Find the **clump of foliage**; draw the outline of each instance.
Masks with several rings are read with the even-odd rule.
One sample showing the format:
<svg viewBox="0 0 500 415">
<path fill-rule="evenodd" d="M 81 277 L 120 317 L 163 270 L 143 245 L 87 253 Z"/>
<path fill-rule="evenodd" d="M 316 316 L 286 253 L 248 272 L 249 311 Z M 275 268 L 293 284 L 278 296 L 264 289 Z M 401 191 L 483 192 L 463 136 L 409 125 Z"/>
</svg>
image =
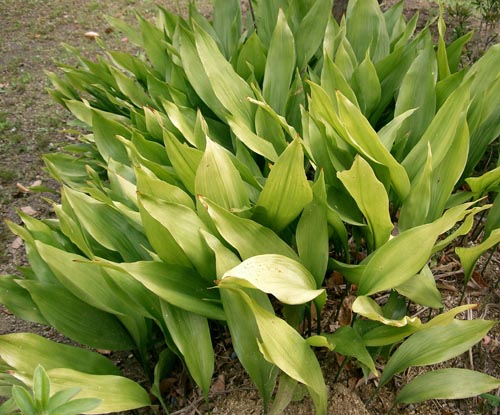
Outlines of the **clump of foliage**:
<svg viewBox="0 0 500 415">
<path fill-rule="evenodd" d="M 274 414 L 287 404 L 300 384 L 308 390 L 318 414 L 326 414 L 328 392 L 313 347 L 323 347 L 356 360 L 365 375 L 378 375 L 380 388 L 410 366 L 432 365 L 460 355 L 480 340 L 496 322 L 479 319 L 461 320 L 455 317 L 474 305 L 456 306 L 425 322 L 410 315 L 409 304 L 441 310 L 444 306 L 430 267 L 432 257 L 471 231 L 475 215 L 491 208 L 484 197 L 499 190 L 500 166 L 474 178 L 475 167 L 500 132 L 499 45 L 493 47 L 469 69 L 457 69 L 467 35 L 446 46 L 444 20 L 438 18 L 439 39 L 435 46 L 428 27 L 415 34 L 417 16 L 405 22 L 402 1 L 383 13 L 376 0 L 352 0 L 340 25 L 331 18 L 332 0 L 253 1 L 247 25 L 243 25 L 239 0 L 216 0 L 212 23 L 191 7 L 188 21 L 160 7 L 156 25 L 138 16 L 139 31 L 117 20 L 113 23 L 143 50 L 138 56 L 103 49 L 108 57 L 90 61 L 75 50 L 78 66 L 61 65 L 64 76 L 49 75 L 54 87 L 49 93 L 90 130 L 79 142 L 44 158 L 49 171 L 61 184 L 61 202 L 54 205 L 56 219 L 38 220 L 20 213 L 25 226 L 9 225 L 24 240 L 31 267 L 21 276 L 3 276 L 0 280 L 0 300 L 20 318 L 52 326 L 73 340 L 96 349 L 135 350 L 151 382 L 150 391 L 168 410 L 159 386 L 177 356 L 207 398 L 215 366 L 211 327 L 227 326 L 237 356 Z M 20 381 L 30 388 L 35 367 L 44 366 L 53 392 L 79 386 L 79 398 L 98 398 L 100 406 L 85 413 L 108 413 L 150 405 L 148 393 L 134 381 L 124 378 L 109 360 L 95 352 L 59 344 L 28 334 L 0 335 L 0 357 L 6 371 L 2 384 Z M 435 398 L 462 398 L 488 392 L 500 385 L 498 379 L 470 370 L 451 368 L 436 370 L 417 377 L 400 391 L 395 402 L 415 402 Z M 330 333 L 321 328 L 321 313 L 328 297 L 324 279 L 337 270 L 356 299 L 351 308 L 358 318 Z M 474 247 L 456 247 L 468 280 L 480 255 L 500 241 L 498 202 L 487 218 L 483 241 Z M 386 358 L 384 371 L 379 374 L 375 361 Z M 279 377 L 278 396 L 272 396 Z"/>
</svg>

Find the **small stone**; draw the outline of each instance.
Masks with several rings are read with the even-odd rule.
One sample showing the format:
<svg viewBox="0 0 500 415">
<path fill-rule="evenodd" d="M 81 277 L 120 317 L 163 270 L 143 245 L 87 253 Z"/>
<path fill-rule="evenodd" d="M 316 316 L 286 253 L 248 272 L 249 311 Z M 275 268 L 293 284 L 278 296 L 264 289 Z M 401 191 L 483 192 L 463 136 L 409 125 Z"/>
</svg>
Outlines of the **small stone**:
<svg viewBox="0 0 500 415">
<path fill-rule="evenodd" d="M 93 40 L 100 36 L 99 35 L 97 32 L 93 31 L 89 31 L 84 34 L 85 37 L 92 40 Z"/>
</svg>

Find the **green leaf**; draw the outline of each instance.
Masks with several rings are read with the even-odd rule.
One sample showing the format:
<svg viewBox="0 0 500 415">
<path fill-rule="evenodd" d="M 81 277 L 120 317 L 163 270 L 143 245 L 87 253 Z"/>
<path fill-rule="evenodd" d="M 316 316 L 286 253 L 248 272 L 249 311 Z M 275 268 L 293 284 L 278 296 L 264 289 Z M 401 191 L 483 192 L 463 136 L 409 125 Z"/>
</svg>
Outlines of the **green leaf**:
<svg viewBox="0 0 500 415">
<path fill-rule="evenodd" d="M 396 398 L 396 402 L 415 403 L 433 399 L 463 399 L 479 395 L 487 392 L 500 386 L 500 380 L 482 373 L 466 369 L 452 368 L 434 370 L 417 377 L 403 387 Z"/>
<path fill-rule="evenodd" d="M 242 28 L 242 22 L 240 6 L 240 1 L 236 0 L 215 0 L 214 7 L 213 26 L 222 44 L 225 57 L 229 60 L 238 45 L 241 36 Z"/>
<path fill-rule="evenodd" d="M 327 403 L 326 388 L 319 364 L 307 341 L 302 338 L 299 333 L 290 326 L 283 320 L 278 318 L 272 313 L 264 309 L 255 302 L 247 295 L 240 291 L 241 301 L 245 301 L 252 311 L 260 332 L 259 347 L 265 358 L 277 366 L 290 377 L 306 385 L 315 405 L 316 414 L 321 415 L 325 415 Z M 293 353 L 289 352 L 293 349 Z"/>
<path fill-rule="evenodd" d="M 41 324 L 49 324 L 42 315 L 31 297 L 28 291 L 23 288 L 16 282 L 19 279 L 14 276 L 2 275 L 0 278 L 0 303 L 21 319 L 34 322 Z"/>
<path fill-rule="evenodd" d="M 297 260 L 297 254 L 275 233 L 270 229 L 259 224 L 253 220 L 241 218 L 231 213 L 208 200 L 200 197 L 201 202 L 202 202 L 216 226 L 218 231 L 226 241 L 236 249 L 243 260 L 257 255 L 270 254 L 278 254 Z"/>
<path fill-rule="evenodd" d="M 443 305 L 440 291 L 437 289 L 435 280 L 431 270 L 428 266 L 425 266 L 421 272 L 401 285 L 395 287 L 396 291 L 418 304 L 437 309 L 443 308 Z"/>
<path fill-rule="evenodd" d="M 306 205 L 297 225 L 296 234 L 296 240 L 298 253 L 301 261 L 315 278 L 317 287 L 321 287 L 325 276 L 328 263 L 329 251 L 329 236 L 328 232 L 326 191 L 323 172 L 321 172 L 319 178 L 313 186 L 313 201 Z"/>
<path fill-rule="evenodd" d="M 296 43 L 297 65 L 299 70 L 305 69 L 311 59 L 320 47 L 323 40 L 328 22 L 331 15 L 333 0 L 315 0 L 311 6 L 306 8 L 307 12 L 294 32 Z"/>
<path fill-rule="evenodd" d="M 166 202 L 144 195 L 139 195 L 140 204 L 142 209 L 156 221 L 161 225 L 161 229 L 157 229 L 157 232 L 166 229 L 174 240 L 201 275 L 209 279 L 213 272 L 213 252 L 207 247 L 199 230 L 202 229 L 209 232 L 209 230 L 193 210 L 183 205 Z M 178 226 L 180 222 L 183 224 L 182 228 Z M 156 232 L 152 228 L 150 232 Z"/>
<path fill-rule="evenodd" d="M 399 286 L 419 272 L 425 265 L 429 259 L 438 236 L 448 230 L 467 215 L 467 209 L 472 204 L 464 204 L 448 210 L 441 218 L 432 223 L 412 228 L 391 239 L 362 262 L 366 267 L 363 272 L 358 291 L 360 295 L 370 295 L 374 293 Z"/>
<path fill-rule="evenodd" d="M 198 166 L 203 156 L 203 151 L 190 147 L 184 143 L 180 143 L 174 135 L 167 131 L 165 131 L 164 137 L 166 150 L 170 161 L 176 173 L 186 188 L 191 194 L 195 195 L 195 177 Z"/>
<path fill-rule="evenodd" d="M 381 88 L 379 79 L 374 65 L 367 50 L 366 56 L 363 61 L 354 69 L 351 81 L 351 84 L 356 94 L 360 109 L 367 118 L 376 110 L 381 98 Z"/>
<path fill-rule="evenodd" d="M 90 398 L 85 398 L 81 399 L 75 399 L 65 403 L 57 407 L 50 412 L 50 415 L 76 415 L 84 413 L 88 413 L 92 410 L 99 406 L 102 401 L 100 399 Z"/>
<path fill-rule="evenodd" d="M 464 83 L 457 89 L 453 93 L 440 108 L 427 129 L 416 145 L 412 149 L 405 158 L 402 163 L 412 181 L 424 166 L 428 156 L 428 143 L 430 143 L 432 155 L 433 166 L 438 166 L 447 155 L 458 134 L 463 134 L 464 118 L 468 107 L 470 103 L 469 96 L 469 83 Z"/>
<path fill-rule="evenodd" d="M 397 98 L 394 115 L 397 116 L 411 109 L 416 109 L 411 118 L 405 122 L 405 128 L 409 128 L 409 134 L 406 140 L 405 153 L 414 147 L 433 119 L 436 111 L 436 90 L 437 70 L 435 56 L 430 38 L 426 41 L 425 45 L 411 65 L 401 84 Z"/>
<path fill-rule="evenodd" d="M 213 284 L 202 278 L 194 269 L 166 263 L 153 261 L 144 261 L 132 263 L 115 263 L 100 259 L 98 263 L 107 268 L 116 269 L 127 273 L 141 283 L 147 288 L 162 299 L 178 307 L 207 317 L 213 319 L 224 320 L 225 316 L 217 302 L 219 300 L 217 290 L 208 290 Z"/>
<path fill-rule="evenodd" d="M 388 361 L 382 374 L 380 381 L 381 385 L 385 385 L 395 374 L 399 373 L 412 366 L 424 366 L 439 363 L 457 356 L 466 351 L 476 343 L 481 340 L 484 336 L 496 323 L 495 321 L 477 320 L 454 320 L 448 324 L 443 326 L 435 326 L 418 332 L 414 334 L 400 346 Z"/>
<path fill-rule="evenodd" d="M 123 215 L 120 211 L 113 206 L 103 203 L 83 193 L 64 187 L 62 193 L 62 195 L 73 210 L 75 215 L 83 228 L 100 244 L 107 249 L 118 252 L 122 256 L 125 261 L 131 261 L 150 258 L 145 249 L 149 247 L 149 243 L 144 235 L 136 229 L 134 225 L 128 220 Z"/>
<path fill-rule="evenodd" d="M 252 310 L 242 298 L 242 293 L 238 290 L 234 290 L 221 288 L 221 297 L 225 312 L 233 346 L 239 360 L 257 387 L 263 399 L 265 407 L 267 406 L 273 394 L 278 372 L 276 366 L 265 359 L 261 353 L 256 339 L 260 336 L 259 329 Z M 249 297 L 270 312 L 273 310 L 269 299 L 267 295 L 257 290 L 244 290 Z"/>
<path fill-rule="evenodd" d="M 375 375 L 378 373 L 373 360 L 364 343 L 363 339 L 354 328 L 347 326 L 339 327 L 333 334 L 323 334 L 334 347 L 334 350 L 344 356 L 354 357 L 361 363 L 370 369 L 371 373 Z"/>
<path fill-rule="evenodd" d="M 229 286 L 233 285 L 251 288 L 256 288 L 262 291 L 273 295 L 280 301 L 286 304 L 303 304 L 312 300 L 323 293 L 323 289 L 317 291 L 315 279 L 305 267 L 296 261 L 281 255 L 269 254 L 255 256 L 247 259 L 240 264 L 225 273 L 219 283 L 219 287 Z"/>
<path fill-rule="evenodd" d="M 197 24 L 193 22 L 196 47 L 201 64 L 201 67 L 207 75 L 208 80 L 215 95 L 219 101 L 228 112 L 245 120 L 247 125 L 252 125 L 255 111 L 247 98 L 255 96 L 248 85 L 234 70 L 230 63 L 225 59 L 214 40 Z"/>
<path fill-rule="evenodd" d="M 119 375 L 120 371 L 112 362 L 100 354 L 84 349 L 54 342 L 37 335 L 29 333 L 13 333 L 0 336 L 0 356 L 2 360 L 21 374 L 31 380 L 33 372 L 38 365 L 43 366 L 47 371 L 54 368 L 63 367 L 70 368 L 82 372 L 93 374 L 108 374 Z"/>
<path fill-rule="evenodd" d="M 358 155 L 355 160 L 350 170 L 337 173 L 337 176 L 354 199 L 359 208 L 367 220 L 370 233 L 368 243 L 372 250 L 380 247 L 388 241 L 394 226 L 390 217 L 389 198 L 383 184 L 378 180 L 369 164 L 363 158 Z"/>
<path fill-rule="evenodd" d="M 42 410 L 46 410 L 47 408 L 50 396 L 50 382 L 46 372 L 44 368 L 40 364 L 35 370 L 33 378 L 33 395 L 36 406 Z"/>
<path fill-rule="evenodd" d="M 386 325 L 397 327 L 403 327 L 408 325 L 410 326 L 419 327 L 421 323 L 418 317 L 413 317 L 405 316 L 398 320 L 386 318 L 382 309 L 374 300 L 366 296 L 358 296 L 352 306 L 352 311 L 374 321 L 378 321 Z"/>
<path fill-rule="evenodd" d="M 201 389 L 205 397 L 208 398 L 208 394 L 214 369 L 214 353 L 207 318 L 172 305 L 164 301 L 161 302 L 163 319 L 174 342 L 181 353 L 184 360 L 191 375 L 197 384 Z"/>
<path fill-rule="evenodd" d="M 432 156 L 430 144 L 428 144 L 428 150 L 427 159 L 425 164 L 419 172 L 412 182 L 410 193 L 401 206 L 398 224 L 398 228 L 400 232 L 407 230 L 426 223 L 426 219 L 428 214 L 431 202 L 432 176 Z"/>
<path fill-rule="evenodd" d="M 60 286 L 33 281 L 19 281 L 21 286 L 27 289 L 43 315 L 49 323 L 59 331 L 68 337 L 79 342 L 98 349 L 123 350 L 134 348 L 134 344 L 126 330 L 116 317 L 89 305 Z"/>
<path fill-rule="evenodd" d="M 53 394 L 50 398 L 49 404 L 47 408 L 49 412 L 59 407 L 69 401 L 73 398 L 80 392 L 81 388 L 76 387 L 74 388 L 70 388 L 58 391 L 58 392 Z"/>
<path fill-rule="evenodd" d="M 296 218 L 307 204 L 311 202 L 312 198 L 312 192 L 311 187 L 307 180 L 304 169 L 304 156 L 301 144 L 296 138 L 281 155 L 273 167 L 264 187 L 257 202 L 253 218 L 257 221 L 279 232 L 281 231 Z"/>
<path fill-rule="evenodd" d="M 228 210 L 234 209 L 237 210 L 247 208 L 250 204 L 246 188 L 244 183 L 238 171 L 224 148 L 207 138 L 207 146 L 196 173 L 195 182 L 195 190 L 197 195 L 201 195 L 206 197 Z"/>
<path fill-rule="evenodd" d="M 296 61 L 294 37 L 287 23 L 286 16 L 281 8 L 278 15 L 278 20 L 273 33 L 267 56 L 263 85 L 263 95 L 267 103 L 279 114 L 284 115 L 286 102 L 289 92 L 290 85 L 295 68 Z"/>
<path fill-rule="evenodd" d="M 431 202 L 429 207 L 429 211 L 426 218 L 428 222 L 439 218 L 442 214 L 452 193 L 462 174 L 466 165 L 469 148 L 469 129 L 464 116 L 458 124 L 455 136 L 449 147 L 447 154 L 438 165 L 434 165 L 432 172 L 431 195 Z"/>
<path fill-rule="evenodd" d="M 273 162 L 274 162 L 278 159 L 278 155 L 272 143 L 256 134 L 246 125 L 244 120 L 240 118 L 229 116 L 226 117 L 231 129 L 235 135 L 247 148 Z"/>
<path fill-rule="evenodd" d="M 15 401 L 17 406 L 21 411 L 25 415 L 37 415 L 37 411 L 34 400 L 32 396 L 29 391 L 25 388 L 17 385 L 12 386 L 12 396 Z"/>
<path fill-rule="evenodd" d="M 482 255 L 488 250 L 492 248 L 497 246 L 500 241 L 500 229 L 494 229 L 491 233 L 483 242 L 477 245 L 470 247 L 457 247 L 455 250 L 460 259 L 460 261 L 464 269 L 464 283 L 467 284 L 471 277 L 476 264 L 481 255 Z"/>
<path fill-rule="evenodd" d="M 86 412 L 88 414 L 104 414 L 130 410 L 150 405 L 151 403 L 147 392 L 138 384 L 129 379 L 120 376 L 104 375 L 96 375 L 79 372 L 68 368 L 48 369 L 48 374 L 51 380 L 51 385 L 55 392 L 66 389 L 77 387 L 81 388 L 78 398 L 85 399 L 89 398 L 96 399 L 101 401 L 99 406 Z"/>
<path fill-rule="evenodd" d="M 238 56 L 236 67 L 238 73 L 242 78 L 247 79 L 253 75 L 260 84 L 263 78 L 267 59 L 266 54 L 267 52 L 259 36 L 254 31 L 242 46 Z"/>
<path fill-rule="evenodd" d="M 389 54 L 390 43 L 385 20 L 377 0 L 351 0 L 348 5 L 346 17 L 347 36 L 356 54 L 358 61 L 361 62 L 369 49 L 372 60 L 376 62 Z"/>
</svg>

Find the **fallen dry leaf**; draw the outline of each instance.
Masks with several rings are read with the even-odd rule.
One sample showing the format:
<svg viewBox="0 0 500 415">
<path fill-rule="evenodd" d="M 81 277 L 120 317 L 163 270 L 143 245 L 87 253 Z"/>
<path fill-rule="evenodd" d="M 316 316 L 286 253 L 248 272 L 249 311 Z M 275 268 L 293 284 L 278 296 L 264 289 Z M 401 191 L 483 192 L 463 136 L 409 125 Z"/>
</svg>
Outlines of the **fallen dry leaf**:
<svg viewBox="0 0 500 415">
<path fill-rule="evenodd" d="M 11 249 L 16 250 L 22 247 L 23 246 L 23 242 L 22 238 L 18 237 L 17 236 L 11 244 Z"/>
<path fill-rule="evenodd" d="M 20 210 L 25 214 L 31 216 L 35 216 L 37 214 L 36 210 L 35 210 L 30 206 L 25 206 L 20 208 Z"/>
<path fill-rule="evenodd" d="M 19 183 L 16 183 L 16 186 L 19 191 L 23 193 L 29 193 L 30 190 L 21 183 L 17 182 Z"/>
<path fill-rule="evenodd" d="M 212 385 L 210 389 L 211 392 L 214 393 L 221 393 L 225 391 L 225 378 L 223 374 L 222 374 L 218 376 L 218 377 Z"/>
</svg>

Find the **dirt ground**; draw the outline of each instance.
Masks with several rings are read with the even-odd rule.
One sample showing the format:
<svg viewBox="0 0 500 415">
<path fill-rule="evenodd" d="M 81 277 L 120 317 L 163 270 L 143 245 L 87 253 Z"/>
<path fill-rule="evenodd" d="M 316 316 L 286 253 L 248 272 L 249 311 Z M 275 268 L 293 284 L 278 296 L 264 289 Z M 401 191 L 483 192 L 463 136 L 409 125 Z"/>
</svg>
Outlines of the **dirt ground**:
<svg viewBox="0 0 500 415">
<path fill-rule="evenodd" d="M 156 3 L 185 14 L 187 0 L 104 0 L 0 0 L 0 212 L 3 220 L 0 224 L 0 274 L 16 274 L 19 266 L 27 266 L 22 242 L 10 233 L 3 219 L 19 223 L 16 210 L 41 218 L 49 217 L 53 213 L 45 198 L 57 200 L 57 185 L 44 171 L 41 157 L 44 153 L 58 151 L 62 146 L 75 140 L 78 133 L 71 125 L 71 116 L 52 101 L 45 91 L 48 83 L 45 71 L 57 71 L 55 61 L 71 62 L 70 56 L 60 44 L 64 42 L 84 51 L 90 58 L 99 54 L 99 47 L 83 35 L 89 31 L 97 31 L 108 46 L 124 50 L 131 47 L 127 41 L 111 29 L 104 16 L 108 15 L 133 21 L 135 9 L 147 17 L 153 17 Z M 341 362 L 331 353 L 320 357 L 330 392 L 329 414 L 382 414 L 387 412 L 398 388 L 420 372 L 414 368 L 399 376 L 366 406 L 376 387 L 376 380 L 363 381 L 362 376 L 356 368 L 348 364 L 336 383 L 334 377 Z M 217 352 L 218 367 L 211 395 L 210 407 L 213 414 L 262 414 L 262 405 L 257 393 L 237 361 L 230 359 L 231 350 L 221 348 Z M 482 274 L 476 274 L 468 289 L 466 301 L 481 304 L 473 315 L 491 319 L 500 319 L 498 281 L 500 277 L 500 256 L 496 253 Z M 497 328 L 469 353 L 447 364 L 457 367 L 474 368 L 494 376 L 500 377 L 500 330 Z M 495 408 L 489 408 L 481 398 L 459 401 L 433 401 L 418 405 L 400 406 L 394 412 L 399 414 L 440 415 L 497 413 Z M 461 268 L 453 256 L 444 258 L 434 271 L 449 306 L 457 305 L 461 287 Z M 25 331 L 31 331 L 59 341 L 68 341 L 52 329 L 18 320 L 4 308 L 0 308 L 0 334 Z M 183 415 L 205 413 L 206 409 L 202 400 L 193 391 L 186 400 L 178 399 L 171 414 Z M 406 13 L 420 12 L 422 21 L 437 14 L 437 5 L 423 0 L 406 1 Z M 131 354 L 112 356 L 128 375 L 137 378 L 136 365 Z M 285 413 L 295 415 L 312 413 L 312 403 L 306 398 L 300 402 L 294 402 Z M 198 0 L 197 5 L 206 13 L 210 12 L 209 0 Z M 29 190 L 30 185 L 47 189 L 42 193 Z M 173 385 L 172 397 L 179 397 Z M 480 38 L 476 36 L 475 44 L 480 45 Z"/>
</svg>

